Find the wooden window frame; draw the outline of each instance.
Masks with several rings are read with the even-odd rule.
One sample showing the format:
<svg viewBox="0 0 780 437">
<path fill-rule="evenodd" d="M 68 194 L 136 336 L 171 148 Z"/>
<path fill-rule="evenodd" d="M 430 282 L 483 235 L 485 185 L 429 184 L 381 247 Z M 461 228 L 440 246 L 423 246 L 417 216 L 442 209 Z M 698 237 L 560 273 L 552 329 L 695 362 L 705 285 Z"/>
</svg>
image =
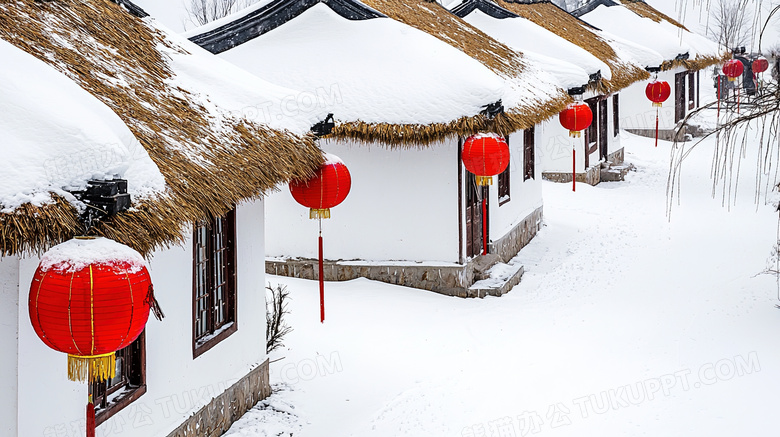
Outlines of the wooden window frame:
<svg viewBox="0 0 780 437">
<path fill-rule="evenodd" d="M 535 180 L 535 126 L 523 131 L 523 145 L 524 171 L 523 180 L 526 181 L 531 179 Z"/>
<path fill-rule="evenodd" d="M 498 193 L 499 207 L 507 203 L 511 200 L 511 158 L 509 163 L 504 171 L 498 175 Z M 504 138 L 509 146 L 509 138 L 508 136 Z"/>
<path fill-rule="evenodd" d="M 687 106 L 689 111 L 695 109 L 696 105 L 696 87 L 695 89 L 696 82 L 696 78 L 694 72 L 688 72 L 688 81 L 687 85 L 688 89 L 688 104 Z"/>
<path fill-rule="evenodd" d="M 235 209 L 228 212 L 225 216 L 213 220 L 207 224 L 202 223 L 194 225 L 193 234 L 192 314 L 192 343 L 193 359 L 197 358 L 230 336 L 238 330 L 237 304 L 238 306 L 237 291 L 236 228 Z M 216 291 L 214 287 L 214 271 L 213 258 L 216 235 L 213 230 L 217 227 L 218 220 L 223 220 L 225 242 L 224 246 L 226 269 L 224 281 L 226 294 L 224 299 L 225 305 L 224 320 L 219 326 L 215 326 L 213 315 L 216 309 L 214 302 Z M 207 320 L 206 324 L 208 333 L 204 335 L 198 335 L 198 301 L 203 295 L 198 293 L 198 267 L 201 262 L 206 262 L 206 286 L 208 290 L 206 294 Z M 198 232 L 204 228 L 208 235 L 207 248 L 208 258 L 204 260 L 199 260 Z M 208 340 L 202 340 L 205 336 Z M 214 335 L 219 330 L 218 334 Z"/>
<path fill-rule="evenodd" d="M 613 137 L 619 136 L 620 130 L 620 111 L 619 94 L 614 94 L 613 97 Z"/>
<path fill-rule="evenodd" d="M 146 352 L 145 331 L 143 331 L 136 340 L 127 347 L 116 353 L 123 358 L 124 369 L 121 384 L 107 388 L 106 392 L 98 394 L 100 385 L 104 385 L 109 382 L 95 383 L 89 386 L 89 393 L 93 395 L 94 403 L 96 408 L 95 421 L 97 427 L 145 394 L 147 390 L 146 379 Z M 121 390 L 126 391 L 115 398 L 108 404 L 108 397 Z M 128 354 L 133 352 L 132 360 L 127 360 Z"/>
<path fill-rule="evenodd" d="M 675 124 L 685 118 L 687 111 L 687 94 L 686 92 L 687 72 L 675 73 L 674 102 L 675 100 Z"/>
</svg>

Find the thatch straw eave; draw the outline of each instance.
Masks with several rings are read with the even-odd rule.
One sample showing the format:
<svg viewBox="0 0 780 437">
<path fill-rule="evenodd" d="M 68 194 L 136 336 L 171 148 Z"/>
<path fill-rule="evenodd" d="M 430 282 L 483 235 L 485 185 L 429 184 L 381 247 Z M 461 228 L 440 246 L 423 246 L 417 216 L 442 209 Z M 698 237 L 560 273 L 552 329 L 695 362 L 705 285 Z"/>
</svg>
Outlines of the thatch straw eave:
<svg viewBox="0 0 780 437">
<path fill-rule="evenodd" d="M 570 96 L 562 94 L 556 98 L 548 100 L 535 109 L 525 108 L 514 108 L 490 118 L 481 114 L 469 117 L 463 117 L 448 123 L 412 124 L 368 123 L 361 121 L 338 123 L 327 138 L 342 141 L 354 140 L 395 149 L 421 148 L 455 138 L 464 137 L 483 132 L 492 132 L 507 136 L 517 131 L 530 128 L 564 110 L 572 100 Z"/>
<path fill-rule="evenodd" d="M 202 96 L 175 84 L 175 74 L 160 47 L 186 54 L 186 50 L 172 42 L 162 33 L 108 0 L 59 0 L 55 2 L 37 2 L 33 0 L 0 0 L 0 38 L 44 62 L 72 80 L 114 111 L 142 145 L 166 180 L 166 190 L 155 197 L 138 201 L 131 210 L 98 223 L 90 232 L 115 239 L 145 253 L 181 242 L 192 223 L 221 215 L 243 201 L 258 198 L 281 183 L 310 176 L 324 158 L 312 136 L 276 130 L 221 109 L 207 108 Z M 39 252 L 83 232 L 76 206 L 53 194 L 53 202 L 42 206 L 27 204 L 0 215 L 0 252 L 3 256 Z"/>
</svg>

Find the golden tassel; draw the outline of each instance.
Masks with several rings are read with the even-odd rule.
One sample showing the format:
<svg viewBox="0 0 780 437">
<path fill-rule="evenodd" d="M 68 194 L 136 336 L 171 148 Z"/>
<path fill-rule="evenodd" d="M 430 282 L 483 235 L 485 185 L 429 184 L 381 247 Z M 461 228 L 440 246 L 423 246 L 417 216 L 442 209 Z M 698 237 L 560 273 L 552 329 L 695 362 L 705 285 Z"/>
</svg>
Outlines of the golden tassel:
<svg viewBox="0 0 780 437">
<path fill-rule="evenodd" d="M 475 176 L 477 186 L 486 186 L 493 185 L 493 177 L 491 176 L 477 176 L 479 175 Z"/>
<path fill-rule="evenodd" d="M 81 382 L 101 382 L 115 378 L 116 364 L 115 352 L 92 356 L 86 356 L 68 355 L 68 379 L 72 381 Z"/>
<path fill-rule="evenodd" d="M 728 77 L 728 81 L 731 82 L 737 81 L 736 80 L 736 78 L 730 77 Z"/>
<path fill-rule="evenodd" d="M 310 219 L 330 219 L 331 217 L 329 208 L 321 209 L 310 208 Z"/>
<path fill-rule="evenodd" d="M 570 137 L 575 138 L 580 138 L 581 136 L 581 131 L 570 131 L 569 133 Z"/>
</svg>

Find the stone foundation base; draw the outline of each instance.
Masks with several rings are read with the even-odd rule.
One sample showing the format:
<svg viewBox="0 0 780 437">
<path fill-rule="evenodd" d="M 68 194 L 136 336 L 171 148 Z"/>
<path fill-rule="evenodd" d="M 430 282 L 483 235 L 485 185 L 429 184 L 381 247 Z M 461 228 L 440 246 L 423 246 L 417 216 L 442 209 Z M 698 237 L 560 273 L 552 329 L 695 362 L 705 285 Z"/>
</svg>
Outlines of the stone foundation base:
<svg viewBox="0 0 780 437">
<path fill-rule="evenodd" d="M 482 290 L 469 290 L 480 275 L 480 269 L 488 269 L 492 264 L 482 262 L 489 257 L 496 258 L 493 262 L 498 261 L 507 262 L 517 254 L 521 248 L 528 244 L 541 228 L 543 210 L 541 206 L 528 216 L 503 237 L 491 243 L 489 247 L 490 254 L 485 257 L 476 257 L 470 260 L 464 265 L 456 264 L 439 266 L 412 262 L 395 262 L 363 264 L 356 262 L 334 261 L 325 260 L 323 274 L 325 281 L 343 281 L 355 279 L 360 277 L 392 284 L 431 291 L 450 296 L 465 297 L 483 297 L 487 294 L 498 295 L 505 293 L 503 287 L 498 294 Z M 317 260 L 296 258 L 283 260 L 266 260 L 266 274 L 314 280 L 319 280 Z"/>
<path fill-rule="evenodd" d="M 601 182 L 601 164 L 589 168 L 584 172 L 576 174 L 576 181 L 579 183 L 585 183 L 594 186 Z M 543 179 L 553 182 L 560 183 L 572 183 L 572 172 L 543 172 L 542 175 Z"/>
<path fill-rule="evenodd" d="M 261 400 L 267 398 L 271 393 L 269 374 L 269 361 L 267 360 L 225 391 L 188 419 L 178 428 L 168 435 L 168 437 L 220 437 L 229 429 L 231 425 L 257 404 Z"/>
<path fill-rule="evenodd" d="M 608 155 L 608 159 L 607 160 L 613 165 L 622 165 L 625 161 L 625 152 L 624 148 L 620 148 L 620 149 Z"/>
</svg>

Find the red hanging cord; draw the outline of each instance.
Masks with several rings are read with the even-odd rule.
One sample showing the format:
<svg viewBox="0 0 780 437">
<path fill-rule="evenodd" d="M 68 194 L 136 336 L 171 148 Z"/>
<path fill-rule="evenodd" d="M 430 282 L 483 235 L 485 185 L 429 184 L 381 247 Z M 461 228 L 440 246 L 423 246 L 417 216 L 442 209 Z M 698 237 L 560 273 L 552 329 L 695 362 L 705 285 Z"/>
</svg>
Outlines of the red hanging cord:
<svg viewBox="0 0 780 437">
<path fill-rule="evenodd" d="M 655 139 L 655 146 L 657 149 L 658 144 L 659 128 L 659 109 L 660 108 L 656 107 L 656 120 Z"/>
<path fill-rule="evenodd" d="M 86 410 L 86 437 L 95 437 L 96 428 L 95 417 L 95 409 L 91 393 L 88 397 L 88 402 Z"/>
<path fill-rule="evenodd" d="M 573 164 L 572 179 L 573 177 L 572 183 L 573 183 L 572 187 L 572 191 L 576 193 L 576 149 L 573 145 L 572 150 L 572 160 Z"/>
<path fill-rule="evenodd" d="M 324 292 L 324 260 L 323 241 L 321 225 L 321 218 L 319 221 L 320 226 L 319 239 L 318 241 L 319 245 L 319 281 L 320 303 L 320 309 L 321 323 L 324 323 L 325 317 Z"/>
<path fill-rule="evenodd" d="M 482 255 L 487 255 L 487 217 L 486 213 L 487 209 L 486 203 L 487 199 L 483 192 L 482 205 L 482 216 L 483 234 L 482 232 L 483 248 Z"/>
</svg>

